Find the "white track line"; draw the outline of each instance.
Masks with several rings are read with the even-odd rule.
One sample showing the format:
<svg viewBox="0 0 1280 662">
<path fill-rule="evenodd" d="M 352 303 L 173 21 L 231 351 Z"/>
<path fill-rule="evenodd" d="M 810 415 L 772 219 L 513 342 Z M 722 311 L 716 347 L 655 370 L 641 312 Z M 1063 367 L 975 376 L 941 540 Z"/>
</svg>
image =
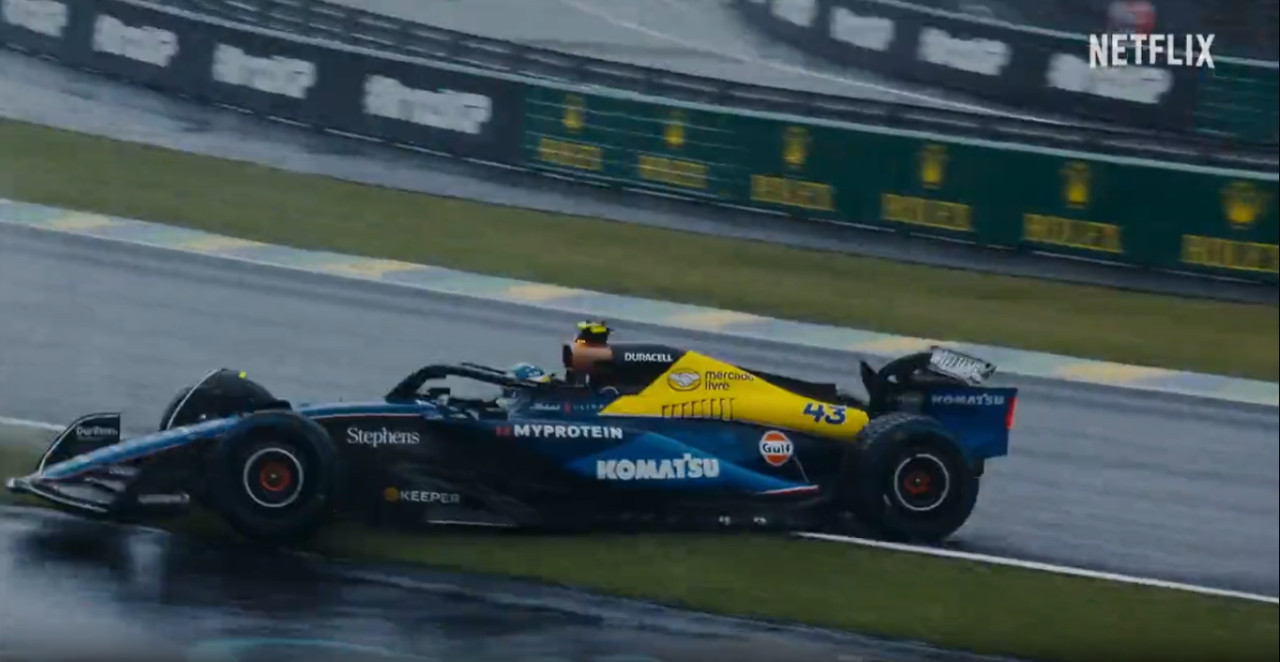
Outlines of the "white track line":
<svg viewBox="0 0 1280 662">
<path fill-rule="evenodd" d="M 1047 125 L 1060 125 L 1063 123 L 1035 116 L 1005 111 L 978 105 L 958 102 L 935 96 L 905 90 L 890 86 L 855 80 L 774 61 L 759 59 L 746 54 L 711 49 L 699 43 L 656 30 L 629 20 L 615 16 L 604 9 L 581 0 L 559 0 L 563 3 L 579 11 L 596 17 L 610 24 L 684 47 L 697 52 L 725 56 L 741 63 L 765 67 L 790 74 L 824 80 L 851 87 L 870 89 L 904 98 L 925 102 L 933 106 L 1036 122 Z"/>
<path fill-rule="evenodd" d="M 58 432 L 62 431 L 66 426 L 62 426 L 54 424 L 31 420 L 5 417 L 0 417 L 0 425 L 4 425 L 16 427 L 21 427 L 51 431 Z"/>
<path fill-rule="evenodd" d="M 859 538 L 817 533 L 797 532 L 792 535 L 802 538 L 850 544 L 893 551 L 975 562 L 1126 584 L 1188 592 L 1209 596 L 1229 598 L 1280 605 L 1280 598 L 1249 593 L 1090 570 L 1010 558 L 901 544 Z M 51 431 L 61 431 L 65 426 L 44 422 L 18 418 L 0 417 L 0 425 L 30 428 Z"/>
<path fill-rule="evenodd" d="M 1199 586 L 1189 584 L 1096 571 L 1079 568 L 980 554 L 902 544 L 828 534 L 802 533 L 793 534 L 802 538 L 850 544 L 874 548 L 1030 570 L 1133 585 L 1190 592 L 1208 596 L 1231 598 L 1280 605 L 1280 598 L 1237 591 Z"/>
</svg>

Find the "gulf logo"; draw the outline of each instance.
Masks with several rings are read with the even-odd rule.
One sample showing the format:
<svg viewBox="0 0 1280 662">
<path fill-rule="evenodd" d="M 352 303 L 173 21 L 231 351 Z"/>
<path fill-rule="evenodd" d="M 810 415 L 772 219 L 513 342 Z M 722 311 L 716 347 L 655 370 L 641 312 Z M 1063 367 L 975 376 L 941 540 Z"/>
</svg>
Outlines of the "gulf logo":
<svg viewBox="0 0 1280 662">
<path fill-rule="evenodd" d="M 768 464 L 774 467 L 780 467 L 786 464 L 793 456 L 794 446 L 792 442 L 784 433 L 777 431 L 768 431 L 762 436 L 759 446 L 760 452 Z"/>
</svg>

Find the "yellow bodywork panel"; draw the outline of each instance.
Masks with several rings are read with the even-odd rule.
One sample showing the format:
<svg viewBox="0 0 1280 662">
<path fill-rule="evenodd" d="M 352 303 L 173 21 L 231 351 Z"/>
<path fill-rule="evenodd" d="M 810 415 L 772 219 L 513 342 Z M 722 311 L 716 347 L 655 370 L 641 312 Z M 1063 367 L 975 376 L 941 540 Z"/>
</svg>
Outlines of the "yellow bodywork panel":
<svg viewBox="0 0 1280 662">
<path fill-rule="evenodd" d="M 852 440 L 869 420 L 867 414 L 859 409 L 803 397 L 732 365 L 691 351 L 686 353 L 664 373 L 638 394 L 621 396 L 601 411 L 601 415 L 654 417 L 680 419 L 709 419 L 744 422 L 836 439 Z"/>
</svg>

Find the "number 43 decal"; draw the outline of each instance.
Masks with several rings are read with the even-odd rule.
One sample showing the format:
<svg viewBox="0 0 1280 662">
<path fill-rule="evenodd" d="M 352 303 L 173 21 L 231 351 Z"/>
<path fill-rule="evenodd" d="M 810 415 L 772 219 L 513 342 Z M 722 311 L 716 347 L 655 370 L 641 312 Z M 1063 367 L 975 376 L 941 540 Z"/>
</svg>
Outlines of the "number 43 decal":
<svg viewBox="0 0 1280 662">
<path fill-rule="evenodd" d="M 846 406 L 825 405 L 811 402 L 806 404 L 804 414 L 809 416 L 816 422 L 824 422 L 834 425 L 838 425 L 844 423 L 846 419 Z"/>
</svg>

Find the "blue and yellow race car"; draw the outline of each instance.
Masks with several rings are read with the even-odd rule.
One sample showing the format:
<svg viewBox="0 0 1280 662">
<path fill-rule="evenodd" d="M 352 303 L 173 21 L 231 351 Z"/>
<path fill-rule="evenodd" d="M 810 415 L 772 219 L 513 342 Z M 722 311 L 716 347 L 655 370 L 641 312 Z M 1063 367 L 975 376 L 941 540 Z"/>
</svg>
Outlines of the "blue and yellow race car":
<svg viewBox="0 0 1280 662">
<path fill-rule="evenodd" d="M 248 538 L 281 544 L 309 536 L 338 514 L 400 526 L 467 525 L 563 531 L 709 529 L 847 530 L 892 540 L 932 543 L 952 535 L 972 514 L 986 460 L 1007 454 L 1017 390 L 984 386 L 995 365 L 942 347 L 898 358 L 877 370 L 862 362 L 863 398 L 829 385 L 737 366 L 695 351 L 651 343 L 610 343 L 606 324 L 586 321 L 563 350 L 564 375 L 556 377 L 528 364 L 502 370 L 471 363 L 429 365 L 410 374 L 379 401 L 296 405 L 277 398 L 242 372 L 218 369 L 172 398 L 157 431 L 123 441 L 119 413 L 98 413 L 79 418 L 56 437 L 30 475 L 7 480 L 9 490 L 37 496 L 81 514 L 131 521 L 185 510 L 193 501 L 211 508 Z M 443 383 L 448 377 L 476 380 L 496 387 L 487 397 L 461 397 Z"/>
</svg>

